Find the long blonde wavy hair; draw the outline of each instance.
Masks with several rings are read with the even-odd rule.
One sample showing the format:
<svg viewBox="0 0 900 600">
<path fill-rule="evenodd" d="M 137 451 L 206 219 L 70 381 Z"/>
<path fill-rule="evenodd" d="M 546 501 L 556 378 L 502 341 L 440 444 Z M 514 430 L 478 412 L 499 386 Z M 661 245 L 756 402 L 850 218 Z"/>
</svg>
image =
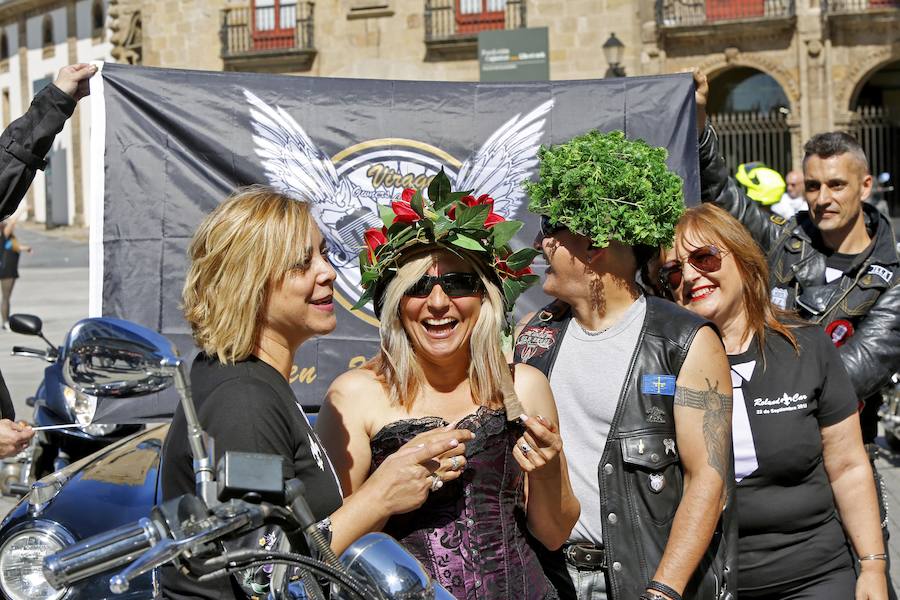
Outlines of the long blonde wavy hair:
<svg viewBox="0 0 900 600">
<path fill-rule="evenodd" d="M 316 226 L 311 218 L 308 204 L 288 197 L 267 186 L 255 185 L 237 189 L 208 215 L 199 226 L 189 247 L 190 263 L 182 293 L 182 306 L 197 345 L 210 356 L 215 356 L 224 364 L 246 359 L 255 347 L 260 325 L 258 317 L 267 300 L 269 284 L 280 280 L 293 268 L 307 263 L 311 255 L 311 228 Z"/>
<path fill-rule="evenodd" d="M 441 253 L 450 251 L 430 247 L 412 256 L 401 266 L 385 290 L 380 323 L 381 346 L 379 354 L 364 366 L 377 374 L 385 387 L 391 402 L 409 410 L 421 392 L 424 384 L 424 374 L 417 360 L 414 349 L 400 319 L 400 303 L 406 291 L 427 272 Z M 463 252 L 455 253 L 471 265 L 480 278 L 485 290 L 479 316 L 473 328 L 468 347 L 470 357 L 478 359 L 469 360 L 468 378 L 473 399 L 476 404 L 497 408 L 504 402 L 501 383 L 508 370 L 501 343 L 505 319 L 503 299 L 500 290 L 477 259 L 472 259 Z"/>
</svg>

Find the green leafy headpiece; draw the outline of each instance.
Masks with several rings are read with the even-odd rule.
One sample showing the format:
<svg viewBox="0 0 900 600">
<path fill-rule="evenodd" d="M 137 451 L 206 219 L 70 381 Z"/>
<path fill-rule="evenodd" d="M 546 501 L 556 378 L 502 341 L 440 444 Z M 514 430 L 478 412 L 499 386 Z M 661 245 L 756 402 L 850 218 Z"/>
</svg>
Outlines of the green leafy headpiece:
<svg viewBox="0 0 900 600">
<path fill-rule="evenodd" d="M 595 247 L 606 247 L 611 239 L 629 245 L 670 246 L 673 242 L 676 223 L 684 211 L 682 179 L 666 166 L 667 150 L 661 147 L 652 147 L 642 140 L 628 140 L 620 130 L 607 133 L 592 131 L 555 146 L 543 147 L 539 150 L 540 168 L 538 181 L 524 183 L 530 198 L 529 210 L 547 217 L 552 225 L 560 225 L 590 238 Z"/>
<path fill-rule="evenodd" d="M 359 256 L 363 294 L 353 308 L 357 310 L 372 300 L 376 314 L 380 316 L 382 296 L 388 283 L 396 273 L 402 258 L 417 248 L 431 246 L 442 247 L 465 257 L 473 257 L 482 261 L 487 271 L 502 289 L 507 315 L 511 312 L 515 301 L 520 294 L 540 278 L 530 270 L 530 264 L 539 252 L 529 247 L 513 252 L 509 243 L 523 225 L 521 221 L 507 220 L 493 211 L 493 199 L 486 195 L 475 198 L 470 191 L 452 191 L 449 179 L 442 169 L 430 182 L 427 200 L 421 192 L 413 189 L 404 190 L 402 198 L 378 209 L 385 227 L 369 229 L 364 234 L 365 245 Z"/>
</svg>

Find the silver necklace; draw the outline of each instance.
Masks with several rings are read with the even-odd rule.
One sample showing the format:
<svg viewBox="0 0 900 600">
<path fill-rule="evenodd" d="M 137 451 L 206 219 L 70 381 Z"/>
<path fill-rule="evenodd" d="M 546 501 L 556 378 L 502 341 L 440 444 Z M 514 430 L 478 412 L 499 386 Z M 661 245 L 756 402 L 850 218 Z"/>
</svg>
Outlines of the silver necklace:
<svg viewBox="0 0 900 600">
<path fill-rule="evenodd" d="M 610 329 L 610 326 L 603 329 L 596 331 L 586 329 L 578 320 L 573 318 L 573 319 L 584 334 L 591 337 L 595 337 L 600 335 L 604 333 Z"/>
</svg>

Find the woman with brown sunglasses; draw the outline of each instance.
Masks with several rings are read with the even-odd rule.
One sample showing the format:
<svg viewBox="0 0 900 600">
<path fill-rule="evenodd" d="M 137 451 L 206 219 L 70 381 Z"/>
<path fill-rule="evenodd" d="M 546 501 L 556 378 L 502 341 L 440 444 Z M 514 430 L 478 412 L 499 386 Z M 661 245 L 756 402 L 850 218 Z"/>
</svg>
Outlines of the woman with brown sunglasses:
<svg viewBox="0 0 900 600">
<path fill-rule="evenodd" d="M 887 599 L 886 561 L 871 470 L 862 442 L 855 393 L 836 350 L 825 332 L 817 327 L 800 325 L 769 300 L 769 274 L 765 257 L 744 227 L 724 210 L 709 204 L 689 209 L 678 223 L 674 248 L 668 251 L 659 270 L 658 285 L 672 294 L 675 301 L 718 325 L 731 366 L 734 397 L 733 436 L 739 527 L 739 597 L 757 599 Z"/>
</svg>

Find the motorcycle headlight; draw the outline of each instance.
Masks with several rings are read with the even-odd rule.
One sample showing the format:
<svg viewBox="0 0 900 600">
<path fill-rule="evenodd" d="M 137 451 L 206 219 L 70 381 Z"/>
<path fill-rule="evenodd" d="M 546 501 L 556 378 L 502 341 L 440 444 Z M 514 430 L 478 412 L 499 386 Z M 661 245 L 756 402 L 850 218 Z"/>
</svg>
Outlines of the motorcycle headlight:
<svg viewBox="0 0 900 600">
<path fill-rule="evenodd" d="M 83 427 L 82 430 L 89 435 L 97 437 L 100 437 L 108 435 L 114 432 L 119 426 L 115 424 L 94 424 Z"/>
<path fill-rule="evenodd" d="M 92 422 L 97 406 L 97 401 L 96 397 L 81 393 L 70 387 L 62 384 L 64 399 L 67 407 L 74 418 L 74 422 L 84 425 L 88 425 Z"/>
<path fill-rule="evenodd" d="M 34 529 L 25 529 L 11 536 L 0 549 L 0 587 L 10 600 L 59 600 L 69 589 L 55 590 L 45 579 L 42 569 L 44 558 L 61 550 L 69 541 L 63 539 L 61 535 L 48 530 Z"/>
</svg>

